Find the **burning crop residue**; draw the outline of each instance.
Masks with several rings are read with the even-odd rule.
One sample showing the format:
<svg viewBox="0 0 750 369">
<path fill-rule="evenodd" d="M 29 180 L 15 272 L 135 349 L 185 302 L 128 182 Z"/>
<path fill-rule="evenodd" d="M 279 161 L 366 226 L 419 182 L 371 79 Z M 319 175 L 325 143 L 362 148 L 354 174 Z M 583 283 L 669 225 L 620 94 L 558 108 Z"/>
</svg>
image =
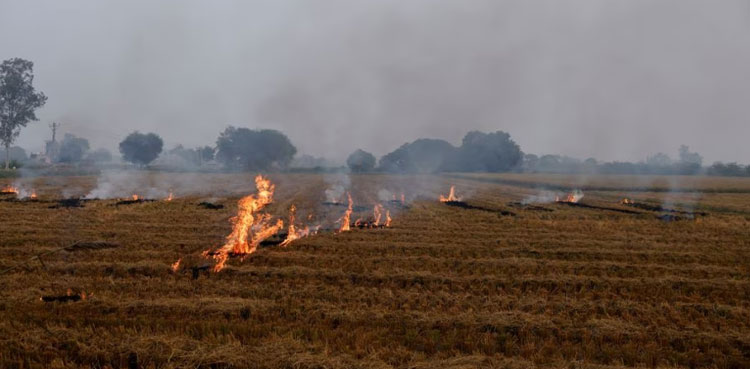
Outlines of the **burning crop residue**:
<svg viewBox="0 0 750 369">
<path fill-rule="evenodd" d="M 557 198 L 556 197 L 556 202 L 567 203 L 578 203 L 584 196 L 583 192 L 579 190 L 575 190 L 570 193 L 564 198 L 563 199 Z"/>
<path fill-rule="evenodd" d="M 296 208 L 293 204 L 289 211 L 289 222 L 288 231 L 286 239 L 279 245 L 283 247 L 288 246 L 292 242 L 301 238 L 316 234 L 319 227 L 314 227 L 306 226 L 302 229 L 298 229 L 295 225 L 295 218 Z"/>
<path fill-rule="evenodd" d="M 9 185 L 7 185 L 0 189 L 0 194 L 5 195 L 18 195 L 19 193 L 19 189 L 16 187 Z"/>
<path fill-rule="evenodd" d="M 350 220 L 353 209 L 353 202 L 350 193 L 347 192 L 348 207 L 343 216 L 339 219 L 340 225 L 338 232 L 341 233 L 341 232 L 350 231 Z"/>
<path fill-rule="evenodd" d="M 231 256 L 246 256 L 255 252 L 258 246 L 262 241 L 278 232 L 283 226 L 283 221 L 279 219 L 272 223 L 270 214 L 258 213 L 272 202 L 275 185 L 259 174 L 255 179 L 257 194 L 246 196 L 238 201 L 239 206 L 238 215 L 232 219 L 234 226 L 232 233 L 228 236 L 225 245 L 213 252 L 207 250 L 204 255 L 211 255 L 217 262 L 213 270 L 217 272 L 223 269 L 226 261 Z"/>
<path fill-rule="evenodd" d="M 461 198 L 456 196 L 455 193 L 455 186 L 451 186 L 449 192 L 448 196 L 446 196 L 440 195 L 439 200 L 442 202 L 456 202 L 461 201 Z"/>
</svg>

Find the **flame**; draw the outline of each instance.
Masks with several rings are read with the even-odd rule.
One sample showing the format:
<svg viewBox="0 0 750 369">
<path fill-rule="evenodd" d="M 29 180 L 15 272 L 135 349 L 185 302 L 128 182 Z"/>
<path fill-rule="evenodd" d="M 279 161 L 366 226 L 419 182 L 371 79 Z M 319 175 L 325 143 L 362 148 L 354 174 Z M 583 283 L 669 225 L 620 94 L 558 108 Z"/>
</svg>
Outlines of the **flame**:
<svg viewBox="0 0 750 369">
<path fill-rule="evenodd" d="M 285 247 L 295 240 L 308 236 L 317 232 L 318 227 L 311 229 L 308 225 L 303 229 L 297 230 L 294 224 L 296 208 L 293 204 L 290 208 L 289 222 L 288 233 L 287 238 L 279 246 Z M 308 220 L 312 218 L 312 214 L 308 215 Z"/>
<path fill-rule="evenodd" d="M 18 188 L 10 185 L 5 185 L 0 192 L 5 193 L 9 193 L 16 194 L 16 196 L 19 192 Z"/>
<path fill-rule="evenodd" d="M 621 204 L 633 204 L 635 203 L 634 200 L 626 198 L 625 198 L 620 201 Z"/>
<path fill-rule="evenodd" d="M 402 205 L 403 204 L 405 204 L 405 197 L 404 193 L 401 193 L 401 197 L 400 197 Z"/>
<path fill-rule="evenodd" d="M 382 212 L 383 208 L 381 204 L 376 204 L 374 207 L 373 211 L 374 219 L 374 226 L 376 226 L 380 225 L 380 221 L 382 216 Z"/>
<path fill-rule="evenodd" d="M 32 199 L 36 199 L 37 197 L 37 195 L 35 191 L 33 189 L 32 192 L 29 197 Z"/>
<path fill-rule="evenodd" d="M 353 202 L 349 192 L 347 192 L 348 206 L 347 210 L 346 210 L 344 215 L 338 220 L 341 224 L 339 230 L 339 232 L 350 231 L 350 217 L 352 212 L 353 206 Z"/>
<path fill-rule="evenodd" d="M 180 265 L 182 258 L 181 258 L 174 262 L 175 263 L 171 264 L 171 268 L 173 272 L 177 272 L 180 266 Z"/>
<path fill-rule="evenodd" d="M 579 190 L 575 190 L 567 195 L 564 199 L 560 200 L 559 197 L 556 197 L 556 202 L 576 203 L 581 200 L 584 196 L 583 192 Z"/>
<path fill-rule="evenodd" d="M 283 226 L 283 222 L 280 218 L 275 224 L 271 224 L 271 215 L 256 213 L 272 202 L 275 185 L 259 174 L 255 179 L 257 194 L 246 196 L 238 201 L 238 215 L 232 219 L 234 227 L 232 233 L 227 236 L 225 244 L 215 252 L 213 256 L 217 263 L 214 267 L 215 272 L 222 270 L 229 255 L 249 255 L 256 251 L 258 245 L 265 239 L 278 232 Z M 208 251 L 203 253 L 208 256 Z"/>
<path fill-rule="evenodd" d="M 164 200 L 167 201 L 172 201 L 174 197 L 172 191 L 170 191 L 168 197 Z"/>
<path fill-rule="evenodd" d="M 136 201 L 139 200 L 139 196 L 137 194 L 133 194 L 132 196 L 132 200 Z"/>
<path fill-rule="evenodd" d="M 386 212 L 385 225 L 385 227 L 390 227 L 391 221 L 392 220 L 390 216 L 390 212 L 388 209 Z"/>
<path fill-rule="evenodd" d="M 445 202 L 460 201 L 461 199 L 455 195 L 455 186 L 451 186 L 450 188 L 449 195 L 446 197 L 442 195 L 440 195 L 440 200 L 441 202 Z"/>
</svg>

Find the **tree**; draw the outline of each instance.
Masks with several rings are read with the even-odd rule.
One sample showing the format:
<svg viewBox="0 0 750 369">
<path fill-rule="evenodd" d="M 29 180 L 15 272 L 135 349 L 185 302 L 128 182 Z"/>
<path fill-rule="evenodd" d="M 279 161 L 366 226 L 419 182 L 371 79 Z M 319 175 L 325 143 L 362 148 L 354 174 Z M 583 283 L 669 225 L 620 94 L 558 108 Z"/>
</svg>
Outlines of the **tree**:
<svg viewBox="0 0 750 369">
<path fill-rule="evenodd" d="M 153 133 L 143 134 L 136 131 L 127 136 L 119 145 L 119 152 L 123 155 L 123 159 L 134 164 L 144 166 L 156 159 L 162 151 L 163 147 L 163 141 L 159 136 Z"/>
<path fill-rule="evenodd" d="M 493 133 L 485 133 L 477 131 L 473 131 L 466 134 L 458 151 L 458 157 L 453 170 L 480 172 L 501 172 L 508 171 L 521 164 L 523 155 L 518 145 L 511 139 L 509 134 L 502 131 L 497 131 Z"/>
<path fill-rule="evenodd" d="M 66 133 L 61 143 L 58 155 L 55 161 L 66 163 L 80 162 L 89 149 L 89 143 L 86 139 L 77 137 L 71 134 Z"/>
<path fill-rule="evenodd" d="M 347 160 L 347 165 L 351 171 L 356 173 L 367 172 L 372 171 L 376 163 L 376 158 L 370 153 L 359 149 L 350 154 Z"/>
<path fill-rule="evenodd" d="M 456 148 L 446 141 L 438 139 L 418 139 L 411 143 L 407 143 L 390 153 L 383 156 L 380 160 L 379 165 L 382 170 L 390 172 L 411 173 L 432 173 L 443 169 L 455 154 Z"/>
<path fill-rule="evenodd" d="M 679 148 L 679 163 L 677 164 L 679 173 L 682 174 L 694 174 L 698 172 L 701 168 L 703 158 L 700 154 L 693 152 L 689 152 L 689 147 L 685 145 L 681 145 Z"/>
<path fill-rule="evenodd" d="M 230 126 L 223 131 L 217 140 L 217 146 L 216 159 L 229 168 L 251 170 L 267 170 L 273 168 L 284 168 L 290 163 L 297 151 L 287 136 L 277 130 L 253 130 L 246 128 L 237 128 Z"/>
<path fill-rule="evenodd" d="M 198 147 L 197 151 L 199 155 L 200 162 L 202 163 L 208 161 L 214 160 L 215 156 L 215 148 L 208 146 Z"/>
<path fill-rule="evenodd" d="M 34 111 L 45 104 L 47 97 L 41 92 L 36 92 L 33 86 L 33 62 L 18 58 L 4 60 L 0 67 L 0 140 L 6 148 L 5 170 L 9 169 L 10 159 L 10 146 L 20 133 L 20 129 L 26 126 L 28 122 L 38 120 Z"/>
</svg>

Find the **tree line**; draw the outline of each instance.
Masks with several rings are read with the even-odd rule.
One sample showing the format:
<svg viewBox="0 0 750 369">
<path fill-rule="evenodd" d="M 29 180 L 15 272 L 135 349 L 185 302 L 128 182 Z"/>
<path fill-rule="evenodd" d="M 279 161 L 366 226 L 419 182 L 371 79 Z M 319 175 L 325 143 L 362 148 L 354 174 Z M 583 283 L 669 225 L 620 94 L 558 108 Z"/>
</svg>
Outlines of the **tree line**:
<svg viewBox="0 0 750 369">
<path fill-rule="evenodd" d="M 458 172 L 510 172 L 633 174 L 701 174 L 731 176 L 750 176 L 750 167 L 734 163 L 716 163 L 704 168 L 702 156 L 683 145 L 678 149 L 678 159 L 674 160 L 664 153 L 658 153 L 641 162 L 599 162 L 593 158 L 583 160 L 557 155 L 538 155 L 523 153 L 507 132 L 489 132 L 470 131 L 464 136 L 460 146 L 455 146 L 445 140 L 422 138 L 406 143 L 377 160 L 373 154 L 359 149 L 348 156 L 346 164 L 351 172 L 428 173 L 453 171 Z M 185 167 L 199 167 L 207 163 L 216 162 L 231 170 L 288 170 L 297 153 L 297 149 L 286 135 L 276 130 L 240 128 L 230 126 L 220 133 L 215 145 L 187 148 L 179 145 L 163 154 L 164 144 L 162 138 L 154 133 L 133 132 L 119 143 L 119 152 L 124 160 L 140 167 L 149 165 L 162 155 L 170 164 Z M 48 97 L 34 89 L 33 62 L 18 58 L 4 60 L 0 66 L 0 139 L 5 149 L 5 170 L 10 168 L 12 159 L 22 161 L 27 158 L 23 149 L 11 146 L 23 127 L 37 118 L 34 112 L 46 103 Z M 47 143 L 47 154 L 50 161 L 58 163 L 105 163 L 113 160 L 112 153 L 103 149 L 91 151 L 88 140 L 67 133 L 60 142 L 52 140 Z M 305 156 L 304 161 L 324 165 L 325 160 Z"/>
</svg>

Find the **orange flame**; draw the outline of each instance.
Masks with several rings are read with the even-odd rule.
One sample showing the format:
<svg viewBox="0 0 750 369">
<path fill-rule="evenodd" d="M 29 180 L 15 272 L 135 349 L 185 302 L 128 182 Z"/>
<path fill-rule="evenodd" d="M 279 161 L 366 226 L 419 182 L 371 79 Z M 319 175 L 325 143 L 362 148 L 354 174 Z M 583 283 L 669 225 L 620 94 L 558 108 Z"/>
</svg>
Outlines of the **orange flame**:
<svg viewBox="0 0 750 369">
<path fill-rule="evenodd" d="M 0 192 L 11 194 L 9 193 L 16 194 L 16 196 L 19 192 L 18 188 L 10 185 L 5 185 Z"/>
<path fill-rule="evenodd" d="M 339 234 L 341 232 L 350 231 L 350 217 L 352 212 L 353 206 L 353 202 L 349 192 L 347 192 L 348 206 L 347 211 L 346 209 L 345 213 L 339 220 L 341 223 L 339 230 Z"/>
<path fill-rule="evenodd" d="M 308 236 L 317 232 L 317 227 L 311 230 L 310 226 L 307 226 L 303 229 L 297 230 L 294 224 L 296 208 L 293 204 L 290 208 L 289 225 L 287 238 L 279 246 L 285 247 L 295 240 Z M 311 214 L 308 217 L 308 219 L 312 219 Z"/>
<path fill-rule="evenodd" d="M 449 194 L 447 197 L 442 195 L 440 195 L 440 200 L 441 202 L 445 202 L 460 201 L 461 199 L 455 195 L 455 186 L 451 186 L 450 189 Z"/>
<path fill-rule="evenodd" d="M 620 201 L 621 204 L 634 204 L 635 202 L 633 200 L 626 198 L 625 198 Z"/>
<path fill-rule="evenodd" d="M 385 227 L 390 227 L 391 222 L 392 220 L 390 215 L 390 211 L 388 209 L 386 212 L 385 225 Z"/>
<path fill-rule="evenodd" d="M 173 272 L 177 272 L 180 266 L 180 265 L 182 258 L 181 258 L 174 262 L 175 263 L 171 264 L 171 268 Z"/>
<path fill-rule="evenodd" d="M 381 204 L 376 204 L 374 207 L 373 211 L 374 219 L 374 226 L 376 226 L 380 225 L 381 218 L 382 216 L 382 212 L 383 208 Z"/>
<path fill-rule="evenodd" d="M 556 202 L 575 203 L 576 203 L 581 200 L 584 196 L 583 192 L 579 190 L 575 190 L 567 195 L 564 199 L 560 200 L 559 197 L 556 197 Z"/>
<path fill-rule="evenodd" d="M 174 197 L 172 191 L 170 191 L 168 197 L 164 200 L 168 201 L 172 201 Z"/>
<path fill-rule="evenodd" d="M 237 216 L 231 219 L 234 225 L 232 233 L 226 239 L 225 245 L 215 252 L 214 259 L 218 262 L 214 267 L 215 272 L 222 270 L 229 255 L 248 255 L 254 252 L 262 241 L 276 233 L 283 227 L 283 222 L 280 218 L 275 224 L 270 224 L 271 216 L 267 214 L 259 215 L 256 213 L 272 202 L 275 186 L 267 179 L 259 175 L 255 179 L 258 194 L 246 196 L 238 201 L 239 208 Z"/>
<path fill-rule="evenodd" d="M 401 203 L 404 204 L 405 204 L 405 197 L 404 193 L 401 193 Z"/>
<path fill-rule="evenodd" d="M 33 189 L 31 195 L 30 193 L 30 198 L 32 199 L 36 199 L 37 197 L 37 195 L 35 191 Z"/>
<path fill-rule="evenodd" d="M 139 200 L 139 196 L 137 194 L 133 194 L 132 196 L 132 200 L 136 201 Z"/>
</svg>

